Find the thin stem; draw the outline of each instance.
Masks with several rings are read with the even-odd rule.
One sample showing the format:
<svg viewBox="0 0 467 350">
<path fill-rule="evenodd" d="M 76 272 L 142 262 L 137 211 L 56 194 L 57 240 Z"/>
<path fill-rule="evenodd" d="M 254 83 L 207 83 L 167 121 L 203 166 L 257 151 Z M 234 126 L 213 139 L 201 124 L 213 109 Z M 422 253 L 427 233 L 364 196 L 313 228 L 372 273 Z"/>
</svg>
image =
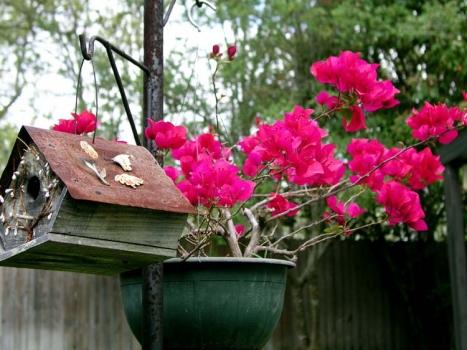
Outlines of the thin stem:
<svg viewBox="0 0 467 350">
<path fill-rule="evenodd" d="M 311 228 L 320 224 L 326 221 L 331 220 L 338 215 L 334 214 L 326 218 L 321 219 L 312 223 L 301 227 L 285 235 L 280 238 L 275 242 L 271 245 L 276 246 L 281 242 L 286 239 L 290 237 L 292 237 L 303 230 Z"/>
<path fill-rule="evenodd" d="M 216 61 L 216 66 L 214 71 L 212 75 L 212 81 L 213 91 L 215 99 L 215 108 L 216 126 L 216 130 L 219 135 L 220 135 L 219 118 L 219 103 L 220 99 L 218 97 L 218 91 L 216 83 L 216 76 L 220 65 L 218 61 Z"/>
</svg>

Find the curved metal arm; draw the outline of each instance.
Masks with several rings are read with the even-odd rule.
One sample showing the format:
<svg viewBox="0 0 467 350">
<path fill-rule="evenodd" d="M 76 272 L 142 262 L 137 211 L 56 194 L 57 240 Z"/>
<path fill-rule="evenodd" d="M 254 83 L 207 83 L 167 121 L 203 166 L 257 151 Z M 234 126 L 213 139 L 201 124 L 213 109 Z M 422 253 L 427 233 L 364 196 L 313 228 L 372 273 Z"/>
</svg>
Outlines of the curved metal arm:
<svg viewBox="0 0 467 350">
<path fill-rule="evenodd" d="M 147 74 L 149 74 L 149 68 L 126 53 L 122 50 L 112 44 L 105 39 L 99 36 L 93 36 L 87 41 L 86 34 L 79 34 L 80 47 L 82 55 L 85 60 L 91 60 L 94 54 L 94 42 L 96 41 L 101 43 L 107 50 L 111 50 L 123 58 L 127 60 L 138 67 L 142 70 Z"/>
<path fill-rule="evenodd" d="M 196 0 L 194 4 L 192 6 L 190 10 L 189 12 L 188 10 L 188 19 L 191 24 L 200 32 L 201 30 L 199 25 L 197 25 L 193 19 L 193 11 L 195 7 L 201 8 L 203 4 L 210 8 L 214 11 L 216 11 L 216 6 L 208 1 L 204 0 Z"/>
</svg>

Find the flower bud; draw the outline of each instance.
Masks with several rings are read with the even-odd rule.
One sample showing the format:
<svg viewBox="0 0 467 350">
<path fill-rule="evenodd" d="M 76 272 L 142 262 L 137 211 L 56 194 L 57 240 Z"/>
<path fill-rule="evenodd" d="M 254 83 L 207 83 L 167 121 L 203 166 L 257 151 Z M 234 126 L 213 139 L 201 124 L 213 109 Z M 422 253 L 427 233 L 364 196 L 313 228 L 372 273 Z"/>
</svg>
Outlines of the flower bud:
<svg viewBox="0 0 467 350">
<path fill-rule="evenodd" d="M 209 57 L 213 59 L 217 59 L 221 57 L 223 55 L 220 52 L 220 46 L 217 44 L 216 44 L 212 46 L 212 50 L 209 56 Z"/>
<path fill-rule="evenodd" d="M 227 52 L 229 60 L 233 60 L 236 54 L 237 50 L 237 49 L 236 45 L 232 45 L 228 47 Z"/>
</svg>

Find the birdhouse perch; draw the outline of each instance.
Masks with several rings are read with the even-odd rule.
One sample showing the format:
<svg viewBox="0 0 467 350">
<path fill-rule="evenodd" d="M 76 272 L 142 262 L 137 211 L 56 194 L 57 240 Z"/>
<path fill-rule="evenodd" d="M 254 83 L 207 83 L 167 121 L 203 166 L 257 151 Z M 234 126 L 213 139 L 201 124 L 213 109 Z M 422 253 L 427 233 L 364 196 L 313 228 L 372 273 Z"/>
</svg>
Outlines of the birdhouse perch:
<svg viewBox="0 0 467 350">
<path fill-rule="evenodd" d="M 138 268 L 175 255 L 178 242 L 184 228 L 188 214 L 195 210 L 179 191 L 145 148 L 98 139 L 92 144 L 91 140 L 81 136 L 23 126 L 19 134 L 8 163 L 0 179 L 0 191 L 3 201 L 0 207 L 0 265 L 7 266 L 106 274 L 113 274 Z"/>
</svg>

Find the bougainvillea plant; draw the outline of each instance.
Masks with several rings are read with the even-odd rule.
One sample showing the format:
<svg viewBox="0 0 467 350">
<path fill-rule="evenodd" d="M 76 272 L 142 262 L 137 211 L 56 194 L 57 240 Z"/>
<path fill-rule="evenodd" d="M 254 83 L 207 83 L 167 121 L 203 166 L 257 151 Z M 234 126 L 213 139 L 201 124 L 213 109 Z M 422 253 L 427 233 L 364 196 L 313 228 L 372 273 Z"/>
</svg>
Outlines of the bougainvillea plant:
<svg viewBox="0 0 467 350">
<path fill-rule="evenodd" d="M 443 178 L 444 167 L 428 145 L 451 143 L 467 123 L 466 110 L 456 107 L 427 103 L 419 110 L 414 110 L 407 120 L 407 125 L 411 128 L 415 143 L 404 147 L 388 147 L 376 139 L 353 138 L 339 154 L 335 144 L 328 142 L 328 132 L 322 124 L 331 117 L 341 118 L 343 130 L 350 133 L 366 129 L 366 118 L 376 111 L 397 106 L 399 90 L 388 80 L 380 80 L 377 75 L 378 65 L 368 63 L 357 53 L 347 51 L 312 64 L 310 70 L 312 76 L 329 89 L 315 96 L 320 112 L 304 106 L 295 106 L 281 118 L 270 124 L 258 119 L 253 133 L 244 137 L 236 144 L 224 144 L 214 129 L 189 138 L 185 127 L 166 122 L 149 120 L 144 135 L 169 157 L 164 170 L 190 202 L 198 208 L 198 215 L 190 219 L 189 228 L 183 237 L 180 246 L 180 255 L 205 254 L 207 247 L 217 238 L 222 238 L 229 248 L 228 255 L 239 257 L 281 256 L 293 260 L 300 251 L 332 238 L 350 235 L 357 230 L 381 223 L 380 221 L 358 226 L 356 219 L 367 211 L 357 203 L 361 194 L 369 191 L 378 205 L 385 209 L 384 220 L 390 225 L 404 224 L 416 231 L 428 230 L 418 191 Z M 53 129 L 72 133 L 89 132 L 96 123 L 91 121 L 86 111 L 69 120 L 62 120 Z M 215 75 L 221 64 L 233 61 L 237 47 L 231 46 L 223 59 L 219 45 L 214 45 L 210 58 L 217 62 L 213 78 L 213 88 L 216 95 Z M 316 203 L 324 203 L 325 208 L 315 217 L 310 217 L 310 211 L 304 209 Z M 326 225 L 321 234 L 304 235 L 304 231 L 318 225 Z M 300 244 L 291 245 L 286 243 L 298 237 Z"/>
</svg>

